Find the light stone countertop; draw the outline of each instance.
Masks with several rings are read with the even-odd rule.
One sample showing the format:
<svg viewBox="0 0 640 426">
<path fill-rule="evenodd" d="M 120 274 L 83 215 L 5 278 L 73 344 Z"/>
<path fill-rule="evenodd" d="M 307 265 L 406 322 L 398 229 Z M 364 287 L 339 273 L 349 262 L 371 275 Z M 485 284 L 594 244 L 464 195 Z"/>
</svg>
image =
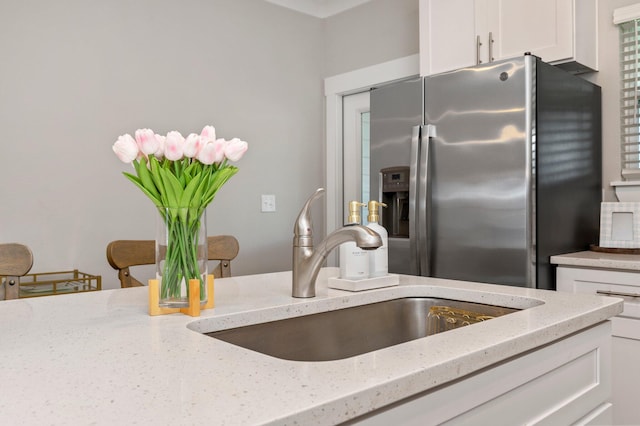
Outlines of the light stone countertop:
<svg viewBox="0 0 640 426">
<path fill-rule="evenodd" d="M 105 425 L 122 424 L 309 425 L 336 424 L 440 385 L 568 335 L 619 314 L 623 302 L 613 298 L 407 276 L 401 276 L 399 286 L 354 293 L 327 288 L 327 277 L 336 274 L 335 268 L 326 268 L 320 274 L 316 299 L 295 299 L 291 297 L 291 272 L 217 279 L 215 285 L 216 307 L 195 318 L 179 314 L 151 317 L 147 313 L 147 288 L 120 289 L 0 302 L 0 382 L 3 390 L 0 399 L 0 424 L 90 424 Z M 270 320 L 408 296 L 434 296 L 524 309 L 518 312 L 484 322 L 342 360 L 321 362 L 299 362 L 282 360 L 237 347 L 199 333 Z"/>
<path fill-rule="evenodd" d="M 619 270 L 634 271 L 640 271 L 640 255 L 632 254 L 627 254 L 609 253 L 590 251 L 584 251 L 580 252 L 552 256 L 550 258 L 550 262 L 559 266 L 572 266 L 592 268 Z"/>
</svg>

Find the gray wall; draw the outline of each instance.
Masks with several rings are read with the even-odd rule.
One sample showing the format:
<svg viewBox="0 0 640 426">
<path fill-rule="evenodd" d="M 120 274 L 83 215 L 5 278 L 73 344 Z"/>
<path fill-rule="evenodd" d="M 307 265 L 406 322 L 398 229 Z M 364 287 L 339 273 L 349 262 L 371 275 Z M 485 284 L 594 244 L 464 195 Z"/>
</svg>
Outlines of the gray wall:
<svg viewBox="0 0 640 426">
<path fill-rule="evenodd" d="M 323 74 L 322 59 L 323 37 L 322 21 L 260 0 L 64 0 L 53 2 L 41 0 L 13 0 L 0 2 L 0 117 L 2 164 L 0 168 L 0 242 L 22 241 L 33 249 L 35 261 L 32 272 L 77 268 L 84 272 L 103 275 L 105 288 L 119 286 L 105 256 L 105 247 L 111 239 L 154 239 L 156 214 L 151 202 L 120 173 L 131 169 L 116 158 L 110 148 L 119 135 L 147 126 L 161 133 L 176 129 L 186 134 L 212 123 L 221 137 L 238 137 L 249 142 L 249 151 L 239 164 L 240 171 L 221 191 L 208 210 L 208 234 L 233 233 L 240 241 L 241 253 L 232 270 L 236 275 L 291 269 L 292 220 L 308 194 L 323 184 Z M 260 193 L 277 195 L 277 213 L 260 213 Z"/>
<path fill-rule="evenodd" d="M 324 23 L 326 48 L 325 59 L 325 76 L 331 76 L 389 61 L 395 59 L 419 53 L 419 0 L 374 0 L 357 7 L 327 18 Z"/>
</svg>

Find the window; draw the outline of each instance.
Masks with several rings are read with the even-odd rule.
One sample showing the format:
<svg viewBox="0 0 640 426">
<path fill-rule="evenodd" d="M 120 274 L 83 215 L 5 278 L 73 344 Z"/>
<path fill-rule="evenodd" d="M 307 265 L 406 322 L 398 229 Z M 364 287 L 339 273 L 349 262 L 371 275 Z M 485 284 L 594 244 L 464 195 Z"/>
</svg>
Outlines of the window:
<svg viewBox="0 0 640 426">
<path fill-rule="evenodd" d="M 626 179 L 640 179 L 640 38 L 640 3 L 623 8 L 614 10 L 614 24 L 619 25 L 620 37 L 620 60 L 621 80 L 620 113 L 621 160 L 622 176 Z"/>
</svg>

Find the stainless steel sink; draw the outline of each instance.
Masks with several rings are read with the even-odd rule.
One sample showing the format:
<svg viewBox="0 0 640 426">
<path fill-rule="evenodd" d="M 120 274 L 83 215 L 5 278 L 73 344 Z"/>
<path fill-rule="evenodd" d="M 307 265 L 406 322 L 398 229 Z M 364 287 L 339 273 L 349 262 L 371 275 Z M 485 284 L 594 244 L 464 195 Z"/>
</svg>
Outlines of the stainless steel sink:
<svg viewBox="0 0 640 426">
<path fill-rule="evenodd" d="M 517 311 L 516 309 L 436 298 L 415 297 L 397 299 L 365 305 L 219 331 L 206 333 L 208 336 L 277 358 L 296 361 L 326 361 L 342 359 L 406 342 L 440 332 L 490 319 Z"/>
</svg>

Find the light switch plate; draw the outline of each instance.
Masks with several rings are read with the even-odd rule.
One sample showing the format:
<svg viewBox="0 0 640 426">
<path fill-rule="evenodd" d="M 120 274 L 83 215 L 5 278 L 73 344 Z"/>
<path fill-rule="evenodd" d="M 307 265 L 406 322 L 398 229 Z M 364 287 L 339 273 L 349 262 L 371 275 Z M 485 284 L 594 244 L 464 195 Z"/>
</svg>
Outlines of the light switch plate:
<svg viewBox="0 0 640 426">
<path fill-rule="evenodd" d="M 265 194 L 261 195 L 261 212 L 275 212 L 276 210 L 276 202 L 275 195 L 271 194 Z"/>
</svg>

